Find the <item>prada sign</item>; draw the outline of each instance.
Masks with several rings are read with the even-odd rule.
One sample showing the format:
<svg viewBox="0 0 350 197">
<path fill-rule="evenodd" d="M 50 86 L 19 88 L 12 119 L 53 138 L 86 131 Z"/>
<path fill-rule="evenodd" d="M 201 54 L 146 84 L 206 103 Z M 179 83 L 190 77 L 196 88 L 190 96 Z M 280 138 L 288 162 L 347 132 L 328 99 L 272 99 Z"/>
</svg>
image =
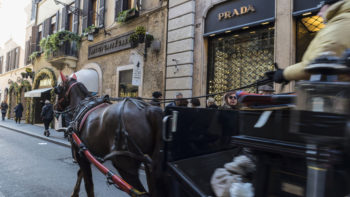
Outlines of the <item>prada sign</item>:
<svg viewBox="0 0 350 197">
<path fill-rule="evenodd" d="M 250 12 L 255 12 L 255 9 L 253 5 L 249 5 L 247 6 L 243 6 L 238 9 L 234 8 L 232 11 L 228 11 L 224 12 L 218 14 L 218 20 L 227 19 L 233 18 L 233 17 L 242 15 L 247 14 Z"/>
<path fill-rule="evenodd" d="M 248 26 L 250 27 L 256 25 L 266 22 L 270 22 L 274 21 L 275 17 L 275 0 L 228 0 L 216 5 L 211 8 L 208 12 L 206 16 L 205 23 L 205 31 L 204 36 L 209 36 L 209 35 L 222 33 L 226 31 L 230 31 L 240 29 L 243 27 Z"/>
<path fill-rule="evenodd" d="M 127 33 L 127 34 L 109 39 L 105 41 L 92 45 L 88 47 L 88 59 L 89 59 L 101 56 L 112 53 L 130 48 L 131 48 L 131 46 L 129 41 L 130 35 L 134 32 L 132 32 Z"/>
</svg>

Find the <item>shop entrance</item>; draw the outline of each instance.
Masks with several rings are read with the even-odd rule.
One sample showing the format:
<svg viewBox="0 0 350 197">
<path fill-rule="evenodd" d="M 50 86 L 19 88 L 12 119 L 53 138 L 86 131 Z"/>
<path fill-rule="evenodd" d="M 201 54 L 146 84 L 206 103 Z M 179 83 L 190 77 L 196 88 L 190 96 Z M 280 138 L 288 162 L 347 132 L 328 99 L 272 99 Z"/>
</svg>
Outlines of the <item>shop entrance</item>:
<svg viewBox="0 0 350 197">
<path fill-rule="evenodd" d="M 36 124 L 42 124 L 43 122 L 41 116 L 42 106 L 43 108 L 45 100 L 51 100 L 50 91 L 46 91 L 48 92 L 43 92 L 40 97 L 33 98 L 34 106 L 34 119 L 33 123 Z"/>
<path fill-rule="evenodd" d="M 239 32 L 235 32 L 231 34 L 227 35 L 210 38 L 209 43 L 208 81 L 208 93 L 211 94 L 230 90 L 251 84 L 263 77 L 266 71 L 270 71 L 274 69 L 274 26 L 263 26 L 257 28 Z M 257 91 L 257 87 L 252 87 L 244 90 L 253 93 Z M 219 95 L 214 97 L 219 104 L 221 101 L 221 96 Z"/>
</svg>

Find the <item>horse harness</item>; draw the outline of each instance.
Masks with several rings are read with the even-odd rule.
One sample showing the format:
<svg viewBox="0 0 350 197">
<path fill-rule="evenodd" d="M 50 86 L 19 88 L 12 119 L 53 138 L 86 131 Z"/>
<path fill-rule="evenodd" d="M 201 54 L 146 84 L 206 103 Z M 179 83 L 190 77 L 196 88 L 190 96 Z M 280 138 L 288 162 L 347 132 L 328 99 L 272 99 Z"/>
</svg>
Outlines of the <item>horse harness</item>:
<svg viewBox="0 0 350 197">
<path fill-rule="evenodd" d="M 152 163 L 152 159 L 148 155 L 144 155 L 140 148 L 133 139 L 128 135 L 128 131 L 126 130 L 123 115 L 124 107 L 127 102 L 132 102 L 140 109 L 144 108 L 148 104 L 129 98 L 125 98 L 122 102 L 118 112 L 120 125 L 115 135 L 115 142 L 120 142 L 121 143 L 122 150 L 117 150 L 118 146 L 117 143 L 114 146 L 112 151 L 103 158 L 95 157 L 101 162 L 108 160 L 115 156 L 126 156 L 144 163 L 146 168 L 147 165 Z M 111 103 L 107 94 L 103 97 L 88 97 L 83 100 L 75 107 L 73 115 L 73 119 L 70 123 L 69 128 L 69 135 L 71 136 L 70 132 L 74 132 L 79 134 L 87 118 L 91 113 L 97 109 L 110 105 Z M 128 150 L 128 140 L 136 148 L 137 154 L 134 153 Z M 87 149 L 84 144 L 78 147 L 81 150 Z"/>
</svg>

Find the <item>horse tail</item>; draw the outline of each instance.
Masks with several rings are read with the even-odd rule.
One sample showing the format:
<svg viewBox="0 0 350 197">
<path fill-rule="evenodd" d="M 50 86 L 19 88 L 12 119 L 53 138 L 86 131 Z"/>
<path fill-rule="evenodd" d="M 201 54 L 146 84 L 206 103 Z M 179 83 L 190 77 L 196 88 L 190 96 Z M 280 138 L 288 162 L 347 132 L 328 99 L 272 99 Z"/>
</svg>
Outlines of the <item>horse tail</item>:
<svg viewBox="0 0 350 197">
<path fill-rule="evenodd" d="M 149 185 L 149 191 L 151 192 L 151 196 L 154 197 L 163 196 L 159 190 L 159 188 L 162 188 L 163 180 L 163 175 L 164 169 L 162 169 L 162 165 L 161 165 L 163 161 L 162 153 L 163 155 L 162 146 L 162 123 L 163 113 L 161 109 L 161 108 L 153 106 L 148 106 L 146 109 L 146 115 L 152 129 L 153 139 L 154 145 L 151 157 L 152 157 L 151 172 L 150 179 L 151 183 Z"/>
</svg>

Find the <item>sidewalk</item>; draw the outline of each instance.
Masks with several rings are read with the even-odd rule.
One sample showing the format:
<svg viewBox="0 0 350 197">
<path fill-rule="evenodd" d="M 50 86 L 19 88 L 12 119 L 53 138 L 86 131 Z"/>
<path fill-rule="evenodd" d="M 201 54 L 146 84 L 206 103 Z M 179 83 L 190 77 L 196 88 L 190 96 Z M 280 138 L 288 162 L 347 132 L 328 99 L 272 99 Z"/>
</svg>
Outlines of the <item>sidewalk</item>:
<svg viewBox="0 0 350 197">
<path fill-rule="evenodd" d="M 26 124 L 24 120 L 21 121 L 21 124 L 16 124 L 14 120 L 10 119 L 11 120 L 6 119 L 3 122 L 0 118 L 0 127 L 2 127 L 31 136 L 51 142 L 62 146 L 70 147 L 70 143 L 68 142 L 67 138 L 64 138 L 64 133 L 62 132 L 58 132 L 53 129 L 50 129 L 50 135 L 51 136 L 47 137 L 43 135 L 44 129 L 44 127 L 39 126 L 30 124 Z"/>
</svg>

